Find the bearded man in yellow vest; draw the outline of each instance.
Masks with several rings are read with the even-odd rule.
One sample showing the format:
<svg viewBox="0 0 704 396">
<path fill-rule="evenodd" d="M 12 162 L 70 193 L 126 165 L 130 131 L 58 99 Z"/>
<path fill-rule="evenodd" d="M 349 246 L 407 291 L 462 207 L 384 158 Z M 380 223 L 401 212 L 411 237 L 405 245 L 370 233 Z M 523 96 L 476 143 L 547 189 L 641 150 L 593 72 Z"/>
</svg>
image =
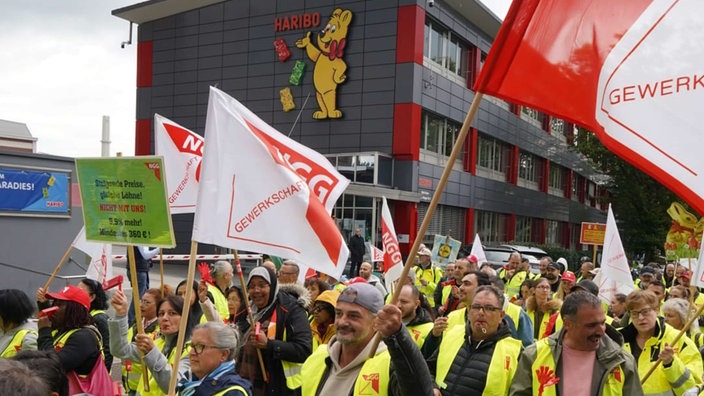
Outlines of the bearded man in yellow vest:
<svg viewBox="0 0 704 396">
<path fill-rule="evenodd" d="M 643 395 L 635 359 L 620 346 L 623 339 L 616 333 L 607 332 L 606 319 L 600 300 L 592 294 L 582 291 L 575 291 L 566 297 L 560 311 L 565 325 L 560 332 L 540 340 L 525 349 L 519 361 L 519 366 L 510 388 L 510 395 L 523 396 L 535 395 L 548 396 L 562 395 L 583 396 Z"/>
<path fill-rule="evenodd" d="M 485 285 L 477 288 L 468 310 L 468 323 L 464 326 L 455 326 L 444 335 L 438 349 L 428 360 L 429 369 L 435 377 L 436 388 L 433 393 L 437 396 L 466 395 L 470 396 L 491 395 L 503 396 L 508 395 L 510 383 L 518 367 L 518 361 L 522 348 L 521 341 L 513 338 L 507 324 L 504 319 L 505 315 L 503 308 L 505 297 L 499 289 L 493 286 Z"/>
<path fill-rule="evenodd" d="M 397 301 L 396 305 L 401 311 L 402 317 L 402 321 L 416 344 L 421 349 L 426 338 L 433 328 L 433 321 L 428 310 L 429 308 L 427 304 L 422 302 L 420 293 L 414 285 L 403 285 Z"/>
<path fill-rule="evenodd" d="M 432 393 L 432 379 L 422 356 L 402 323 L 400 309 L 394 305 L 384 305 L 384 298 L 375 287 L 366 283 L 355 283 L 346 287 L 338 297 L 335 314 L 336 335 L 325 345 L 320 345 L 302 366 L 301 375 L 302 381 L 301 392 L 302 396 L 324 395 L 390 395 L 394 396 L 411 395 L 428 395 Z M 383 337 L 373 357 L 369 357 L 373 345 L 374 329 L 378 330 Z"/>
</svg>

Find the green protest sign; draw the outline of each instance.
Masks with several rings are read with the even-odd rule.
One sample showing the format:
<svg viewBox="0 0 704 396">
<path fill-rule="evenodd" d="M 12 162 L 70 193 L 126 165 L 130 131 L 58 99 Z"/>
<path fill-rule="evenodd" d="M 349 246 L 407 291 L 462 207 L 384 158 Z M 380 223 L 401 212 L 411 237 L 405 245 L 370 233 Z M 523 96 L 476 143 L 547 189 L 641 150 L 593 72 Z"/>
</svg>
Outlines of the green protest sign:
<svg viewBox="0 0 704 396">
<path fill-rule="evenodd" d="M 96 158 L 80 158 L 75 160 L 86 232 L 86 237 L 88 241 L 129 245 L 142 245 L 162 247 L 175 247 L 175 241 L 172 223 L 166 196 L 163 158 L 156 156 L 138 157 Z"/>
</svg>

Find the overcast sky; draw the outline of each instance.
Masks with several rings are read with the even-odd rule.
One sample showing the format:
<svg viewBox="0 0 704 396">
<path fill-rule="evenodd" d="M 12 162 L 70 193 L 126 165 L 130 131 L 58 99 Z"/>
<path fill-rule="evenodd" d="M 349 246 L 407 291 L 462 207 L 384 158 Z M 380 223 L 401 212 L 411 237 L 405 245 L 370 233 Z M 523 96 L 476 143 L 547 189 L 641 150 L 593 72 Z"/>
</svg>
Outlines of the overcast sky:
<svg viewBox="0 0 704 396">
<path fill-rule="evenodd" d="M 0 1 L 0 12 L 4 32 L 0 36 L 1 59 L 0 64 L 0 119 L 25 123 L 34 137 L 38 139 L 37 152 L 73 157 L 101 156 L 102 115 L 110 115 L 110 156 L 120 151 L 125 155 L 134 155 L 135 96 L 136 90 L 136 44 L 129 45 L 122 49 L 119 45 L 129 37 L 129 23 L 110 14 L 112 10 L 140 2 L 127 0 L 33 0 L 11 1 Z M 497 16 L 503 18 L 511 0 L 483 0 Z M 136 26 L 132 42 L 136 43 Z"/>
</svg>

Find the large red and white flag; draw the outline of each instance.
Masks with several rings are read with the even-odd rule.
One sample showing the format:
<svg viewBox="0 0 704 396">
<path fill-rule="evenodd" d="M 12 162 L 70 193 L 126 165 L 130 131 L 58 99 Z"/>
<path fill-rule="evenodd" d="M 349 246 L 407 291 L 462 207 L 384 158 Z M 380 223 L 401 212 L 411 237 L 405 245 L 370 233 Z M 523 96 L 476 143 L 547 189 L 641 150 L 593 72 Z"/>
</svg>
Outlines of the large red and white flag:
<svg viewBox="0 0 704 396">
<path fill-rule="evenodd" d="M 386 198 L 382 197 L 383 201 L 382 212 L 382 220 L 381 224 L 382 230 L 382 239 L 384 255 L 384 277 L 387 289 L 391 290 L 393 282 L 399 279 L 403 270 L 403 259 L 401 254 L 397 236 Z"/>
<path fill-rule="evenodd" d="M 704 55 L 704 3 L 700 0 L 632 0 L 616 2 L 612 0 L 514 0 L 475 85 L 475 90 L 519 104 L 531 107 L 585 127 L 595 133 L 607 148 L 667 186 L 700 212 L 704 214 L 704 157 L 699 153 L 704 126 L 700 119 L 701 105 L 704 101 L 704 71 L 701 66 Z"/>
<path fill-rule="evenodd" d="M 635 289 L 628 260 L 624 250 L 620 236 L 612 210 L 609 204 L 605 234 L 602 258 L 600 265 L 601 270 L 594 280 L 599 287 L 599 297 L 606 302 L 610 302 L 613 297 L 618 293 L 628 294 Z"/>
<path fill-rule="evenodd" d="M 105 285 L 107 280 L 112 279 L 113 275 L 112 252 L 112 245 L 103 243 L 90 242 L 86 240 L 85 227 L 82 227 L 72 243 L 73 247 L 81 251 L 90 257 L 91 261 L 86 272 L 86 278 L 95 280 Z"/>
<path fill-rule="evenodd" d="M 205 130 L 205 144 L 192 240 L 233 248 L 285 257 L 340 279 L 349 254 L 346 243 L 330 214 L 338 198 L 350 182 L 337 172 L 324 156 L 288 138 L 267 124 L 239 102 L 218 89 L 211 86 Z"/>
<path fill-rule="evenodd" d="M 156 113 L 154 119 L 155 147 L 155 154 L 163 156 L 165 164 L 169 206 L 172 214 L 195 212 L 204 142 L 203 137 Z"/>
</svg>

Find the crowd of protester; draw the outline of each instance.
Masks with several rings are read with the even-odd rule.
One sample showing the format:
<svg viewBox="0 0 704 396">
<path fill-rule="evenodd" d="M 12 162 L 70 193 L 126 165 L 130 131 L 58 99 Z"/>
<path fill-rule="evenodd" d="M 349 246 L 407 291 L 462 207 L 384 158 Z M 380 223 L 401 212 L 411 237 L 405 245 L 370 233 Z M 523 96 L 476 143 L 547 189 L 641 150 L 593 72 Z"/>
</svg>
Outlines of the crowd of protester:
<svg viewBox="0 0 704 396">
<path fill-rule="evenodd" d="M 233 280 L 233 268 L 226 260 L 213 263 L 209 280 L 145 289 L 132 320 L 131 297 L 120 290 L 106 292 L 101 284 L 88 278 L 55 292 L 37 289 L 34 303 L 26 292 L 14 289 L 0 290 L 0 394 L 29 395 L 166 395 L 173 375 L 177 377 L 178 395 L 564 395 L 703 395 L 704 317 L 696 317 L 704 302 L 704 294 L 691 284 L 691 270 L 673 263 L 644 265 L 636 274 L 632 293 L 614 295 L 608 303 L 599 298 L 600 288 L 593 280 L 601 270 L 585 257 L 571 269 L 564 258 L 541 257 L 539 271 L 534 273 L 518 251 L 511 254 L 505 266 L 496 268 L 471 256 L 441 266 L 433 262 L 431 251 L 422 246 L 408 277 L 388 285 L 371 263 L 363 262 L 340 281 L 319 273 L 299 283 L 299 267 L 290 260 L 277 267 L 269 260 L 251 270 L 243 287 Z M 121 384 L 110 381 L 113 357 L 121 361 Z M 179 335 L 185 339 L 180 357 L 176 355 Z M 400 288 L 396 303 L 390 304 L 393 289 Z M 190 315 L 182 322 L 184 304 Z M 190 287 L 191 300 L 183 301 Z"/>
</svg>

